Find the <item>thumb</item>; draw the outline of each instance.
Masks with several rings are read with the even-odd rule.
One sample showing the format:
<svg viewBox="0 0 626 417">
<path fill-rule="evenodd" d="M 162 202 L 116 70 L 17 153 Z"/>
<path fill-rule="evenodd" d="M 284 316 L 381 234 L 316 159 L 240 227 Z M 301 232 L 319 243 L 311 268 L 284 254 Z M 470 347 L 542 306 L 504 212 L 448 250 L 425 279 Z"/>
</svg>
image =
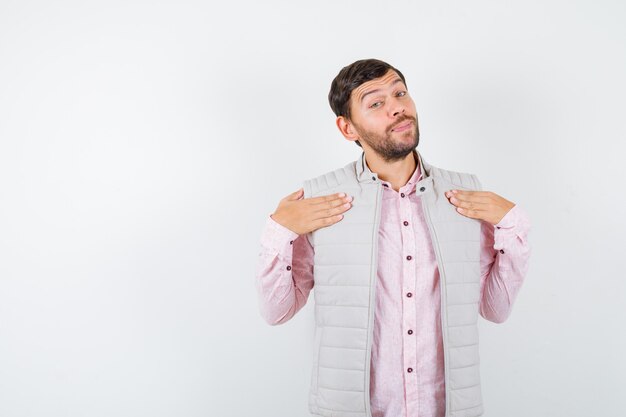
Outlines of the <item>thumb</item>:
<svg viewBox="0 0 626 417">
<path fill-rule="evenodd" d="M 300 199 L 302 193 L 303 196 L 303 188 L 301 188 L 296 191 L 292 193 L 287 196 L 287 200 L 296 200 Z"/>
</svg>

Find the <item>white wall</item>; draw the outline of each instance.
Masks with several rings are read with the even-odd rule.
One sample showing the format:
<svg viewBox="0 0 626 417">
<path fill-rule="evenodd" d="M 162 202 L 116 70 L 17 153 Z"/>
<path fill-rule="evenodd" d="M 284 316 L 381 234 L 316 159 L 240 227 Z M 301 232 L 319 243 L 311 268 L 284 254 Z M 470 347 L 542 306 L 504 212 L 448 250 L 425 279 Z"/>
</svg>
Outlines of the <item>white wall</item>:
<svg viewBox="0 0 626 417">
<path fill-rule="evenodd" d="M 99 2 L 0 1 L 0 416 L 37 416 L 306 416 L 313 318 L 312 301 L 287 324 L 270 328 L 260 317 L 253 283 L 262 225 L 282 197 L 300 187 L 301 181 L 345 164 L 360 155 L 360 149 L 339 136 L 325 95 L 338 69 L 360 58 L 379 57 L 402 69 L 419 110 L 421 137 L 419 149 L 428 161 L 444 168 L 478 174 L 485 187 L 524 207 L 531 217 L 532 267 L 509 320 L 499 325 L 481 321 L 481 356 L 486 416 L 626 416 L 623 378 L 626 371 L 624 240 L 626 231 L 624 178 L 626 70 L 626 7 L 622 1 L 485 1 L 408 2 L 350 1 L 325 2 L 251 1 L 219 4 L 197 1 L 144 2 L 111 0 Z"/>
</svg>

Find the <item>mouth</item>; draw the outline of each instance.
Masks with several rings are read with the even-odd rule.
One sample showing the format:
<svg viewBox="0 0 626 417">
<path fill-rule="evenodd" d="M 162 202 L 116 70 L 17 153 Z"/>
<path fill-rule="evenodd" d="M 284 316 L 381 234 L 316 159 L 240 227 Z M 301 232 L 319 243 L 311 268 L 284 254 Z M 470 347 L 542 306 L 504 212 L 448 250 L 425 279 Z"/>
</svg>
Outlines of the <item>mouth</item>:
<svg viewBox="0 0 626 417">
<path fill-rule="evenodd" d="M 410 128 L 412 124 L 412 121 L 409 120 L 409 121 L 404 122 L 397 126 L 392 129 L 391 131 L 396 132 L 401 132 L 406 130 Z"/>
</svg>

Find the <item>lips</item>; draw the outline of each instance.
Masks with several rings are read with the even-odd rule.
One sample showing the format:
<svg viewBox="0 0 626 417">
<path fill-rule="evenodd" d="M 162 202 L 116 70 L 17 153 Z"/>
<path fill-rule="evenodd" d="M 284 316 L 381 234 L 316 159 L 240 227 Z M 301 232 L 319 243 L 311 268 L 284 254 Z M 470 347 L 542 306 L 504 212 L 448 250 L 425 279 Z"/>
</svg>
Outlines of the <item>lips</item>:
<svg viewBox="0 0 626 417">
<path fill-rule="evenodd" d="M 411 126 L 412 122 L 413 121 L 408 120 L 408 121 L 403 122 L 392 129 L 392 131 L 399 132 L 405 131 L 406 130 Z"/>
</svg>

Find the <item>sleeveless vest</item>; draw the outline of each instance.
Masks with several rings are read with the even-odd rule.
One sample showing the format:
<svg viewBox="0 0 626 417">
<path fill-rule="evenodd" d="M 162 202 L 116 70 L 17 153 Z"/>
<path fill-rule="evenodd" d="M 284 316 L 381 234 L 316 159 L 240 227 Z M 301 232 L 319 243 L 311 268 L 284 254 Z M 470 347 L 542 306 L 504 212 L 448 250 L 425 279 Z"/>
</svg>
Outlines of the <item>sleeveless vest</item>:
<svg viewBox="0 0 626 417">
<path fill-rule="evenodd" d="M 314 273 L 315 323 L 313 364 L 310 384 L 309 409 L 312 414 L 329 417 L 371 417 L 370 400 L 370 368 L 378 258 L 378 235 L 383 189 L 377 174 L 370 171 L 363 152 L 360 158 L 340 168 L 304 181 L 304 197 L 309 198 L 341 192 L 354 196 L 351 207 L 339 222 L 306 235 L 314 249 Z M 459 214 L 443 193 L 451 189 L 482 190 L 476 175 L 445 170 L 426 163 L 415 149 L 423 175 L 415 190 L 421 200 L 436 257 L 440 278 L 441 300 L 441 320 L 445 369 L 446 417 L 475 417 L 483 414 L 479 367 L 478 326 L 480 295 L 480 221 Z"/>
</svg>

